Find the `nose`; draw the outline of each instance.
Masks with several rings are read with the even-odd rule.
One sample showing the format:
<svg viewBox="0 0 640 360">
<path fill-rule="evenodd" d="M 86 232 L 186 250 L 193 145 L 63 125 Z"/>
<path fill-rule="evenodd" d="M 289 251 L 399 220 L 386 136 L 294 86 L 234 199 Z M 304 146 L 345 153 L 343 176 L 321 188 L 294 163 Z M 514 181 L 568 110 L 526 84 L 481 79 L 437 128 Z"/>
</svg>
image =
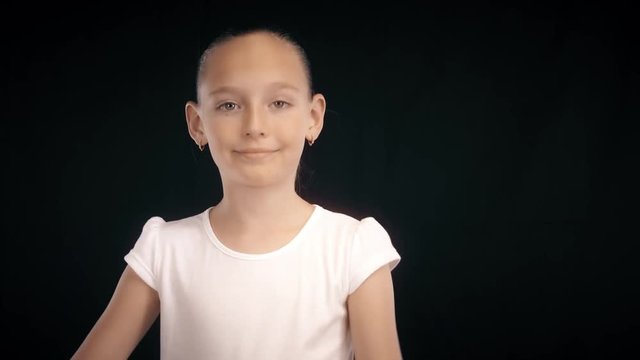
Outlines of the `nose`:
<svg viewBox="0 0 640 360">
<path fill-rule="evenodd" d="M 250 137 L 257 136 L 266 136 L 266 131 L 265 114 L 263 114 L 259 106 L 250 106 L 245 113 L 244 126 L 243 130 L 245 135 Z"/>
</svg>

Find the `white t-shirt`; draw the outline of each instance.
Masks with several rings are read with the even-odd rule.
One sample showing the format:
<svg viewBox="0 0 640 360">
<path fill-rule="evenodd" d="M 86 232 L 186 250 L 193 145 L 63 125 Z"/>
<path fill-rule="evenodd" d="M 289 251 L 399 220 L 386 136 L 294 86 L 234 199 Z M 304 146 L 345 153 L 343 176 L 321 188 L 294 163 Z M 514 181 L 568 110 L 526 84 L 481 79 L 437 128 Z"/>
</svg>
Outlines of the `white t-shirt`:
<svg viewBox="0 0 640 360">
<path fill-rule="evenodd" d="M 222 244 L 215 236 L 208 216 L 210 208 L 197 215 L 173 221 L 166 221 L 157 215 L 149 218 L 134 246 L 124 258 L 129 265 L 147 284 L 158 292 L 161 304 L 160 317 L 161 359 L 278 360 L 293 359 L 318 360 L 353 359 L 346 300 L 375 270 L 388 263 L 393 270 L 399 262 L 400 257 L 384 228 L 372 216 L 361 220 L 314 205 L 314 211 L 297 235 L 286 245 L 270 253 L 250 254 L 235 251 Z"/>
</svg>

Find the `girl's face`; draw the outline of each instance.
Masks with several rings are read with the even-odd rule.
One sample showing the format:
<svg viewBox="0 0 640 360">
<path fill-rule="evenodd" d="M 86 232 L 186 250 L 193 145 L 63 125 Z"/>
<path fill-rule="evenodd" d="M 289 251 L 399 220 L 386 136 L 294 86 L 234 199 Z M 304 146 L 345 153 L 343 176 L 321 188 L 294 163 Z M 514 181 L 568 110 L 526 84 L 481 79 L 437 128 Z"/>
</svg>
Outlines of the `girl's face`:
<svg viewBox="0 0 640 360">
<path fill-rule="evenodd" d="M 255 187 L 288 184 L 293 188 L 297 169 L 304 146 L 305 139 L 316 139 L 322 128 L 325 105 L 323 96 L 318 94 L 311 98 L 303 64 L 296 51 L 291 45 L 269 34 L 255 33 L 234 39 L 219 46 L 209 55 L 198 92 L 200 104 L 188 103 L 186 110 L 191 136 L 202 143 L 208 142 L 213 159 L 219 169 L 224 186 L 237 185 Z"/>
</svg>

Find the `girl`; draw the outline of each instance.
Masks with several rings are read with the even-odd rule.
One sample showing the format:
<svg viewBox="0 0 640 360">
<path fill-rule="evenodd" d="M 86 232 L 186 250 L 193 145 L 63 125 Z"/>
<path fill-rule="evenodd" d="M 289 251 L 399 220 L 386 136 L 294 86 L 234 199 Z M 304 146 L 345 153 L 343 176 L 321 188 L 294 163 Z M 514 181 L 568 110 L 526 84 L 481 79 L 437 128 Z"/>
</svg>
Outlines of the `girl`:
<svg viewBox="0 0 640 360">
<path fill-rule="evenodd" d="M 134 246 L 124 258 L 127 263 L 109 304 L 73 357 L 77 359 L 126 359 L 159 315 L 162 359 L 354 359 L 401 359 L 401 354 L 396 327 L 392 278 L 389 272 L 401 261 L 385 229 L 373 218 L 356 219 L 307 202 L 296 193 L 295 184 L 298 166 L 306 141 L 310 147 L 322 131 L 326 102 L 322 94 L 313 93 L 309 65 L 303 49 L 286 35 L 270 30 L 259 29 L 225 36 L 215 40 L 201 56 L 197 80 L 197 102 L 187 102 L 185 109 L 189 134 L 202 150 L 206 143 L 219 171 L 223 186 L 223 196 L 219 203 L 194 216 L 171 221 L 155 216 L 147 220 Z"/>
</svg>

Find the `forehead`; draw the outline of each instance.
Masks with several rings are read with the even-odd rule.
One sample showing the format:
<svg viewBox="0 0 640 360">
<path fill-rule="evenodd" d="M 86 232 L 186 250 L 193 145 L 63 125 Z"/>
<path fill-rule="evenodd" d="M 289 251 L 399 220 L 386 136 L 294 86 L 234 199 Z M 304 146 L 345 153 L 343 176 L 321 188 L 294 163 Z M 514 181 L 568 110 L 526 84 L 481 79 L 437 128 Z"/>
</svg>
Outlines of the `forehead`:
<svg viewBox="0 0 640 360">
<path fill-rule="evenodd" d="M 289 43 L 270 34 L 256 33 L 235 38 L 220 45 L 210 54 L 205 66 L 202 86 L 210 89 L 223 86 L 232 86 L 256 89 L 265 84 L 276 82 L 284 82 L 303 89 L 306 84 L 306 77 L 303 63 L 296 49 Z"/>
</svg>

